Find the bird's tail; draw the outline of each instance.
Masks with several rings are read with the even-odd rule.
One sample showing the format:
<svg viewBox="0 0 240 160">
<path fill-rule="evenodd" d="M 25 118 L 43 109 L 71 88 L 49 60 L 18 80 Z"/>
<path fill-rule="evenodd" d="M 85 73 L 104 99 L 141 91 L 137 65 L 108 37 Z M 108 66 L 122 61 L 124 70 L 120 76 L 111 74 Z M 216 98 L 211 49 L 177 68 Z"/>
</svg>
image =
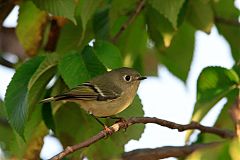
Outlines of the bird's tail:
<svg viewBox="0 0 240 160">
<path fill-rule="evenodd" d="M 54 98 L 56 97 L 49 97 L 51 98 L 47 98 L 40 101 L 39 103 L 46 103 L 57 100 Z"/>
</svg>

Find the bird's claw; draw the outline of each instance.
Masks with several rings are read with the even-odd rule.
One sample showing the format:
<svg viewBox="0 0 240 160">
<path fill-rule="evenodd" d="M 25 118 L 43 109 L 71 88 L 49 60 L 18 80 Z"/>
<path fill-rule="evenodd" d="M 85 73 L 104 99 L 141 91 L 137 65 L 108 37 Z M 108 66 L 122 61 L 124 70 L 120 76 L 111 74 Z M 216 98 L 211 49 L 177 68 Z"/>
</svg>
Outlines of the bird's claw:
<svg viewBox="0 0 240 160">
<path fill-rule="evenodd" d="M 112 135 L 113 133 L 113 132 L 110 128 L 105 125 L 104 126 L 104 130 L 103 131 L 105 132 L 103 132 L 105 136 L 106 139 L 108 136 L 108 135 Z"/>
</svg>

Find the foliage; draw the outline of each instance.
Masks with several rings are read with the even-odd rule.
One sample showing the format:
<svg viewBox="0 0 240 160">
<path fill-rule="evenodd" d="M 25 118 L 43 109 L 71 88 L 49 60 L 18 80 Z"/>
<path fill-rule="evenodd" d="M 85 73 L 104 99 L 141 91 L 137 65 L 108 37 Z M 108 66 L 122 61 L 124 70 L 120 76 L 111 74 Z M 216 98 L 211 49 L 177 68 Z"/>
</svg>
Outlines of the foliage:
<svg viewBox="0 0 240 160">
<path fill-rule="evenodd" d="M 199 30 L 209 34 L 214 24 L 218 31 L 224 37 L 231 47 L 231 54 L 236 64 L 230 69 L 214 66 L 205 68 L 200 75 L 197 82 L 197 96 L 192 117 L 194 121 L 200 122 L 207 114 L 221 99 L 226 98 L 227 102 L 220 113 L 215 124 L 216 127 L 222 127 L 234 130 L 234 125 L 228 113 L 229 108 L 233 106 L 239 97 L 240 73 L 240 29 L 238 21 L 240 11 L 235 8 L 233 0 L 166 0 L 133 0 L 129 1 L 125 0 L 57 0 L 21 0 L 20 5 L 20 10 L 16 32 L 19 40 L 29 58 L 24 62 L 19 61 L 14 75 L 8 87 L 4 101 L 0 103 L 0 119 L 7 123 L 0 123 L 0 145 L 7 157 L 13 158 L 38 159 L 43 142 L 43 138 L 47 133 L 48 129 L 51 129 L 64 146 L 75 144 L 97 133 L 101 129 L 95 121 L 76 104 L 59 102 L 48 104 L 38 104 L 40 100 L 51 95 L 56 95 L 110 69 L 118 68 L 122 66 L 134 67 L 144 75 L 155 75 L 159 64 L 166 66 L 170 72 L 184 82 L 186 82 L 192 61 L 195 41 L 195 32 Z M 101 141 L 86 149 L 70 155 L 74 158 L 84 155 L 90 159 L 105 159 L 118 158 L 124 150 L 124 146 L 129 140 L 134 139 L 138 140 L 143 132 L 144 126 L 133 126 L 123 133 L 118 133 L 105 141 Z M 240 143 L 235 140 L 225 142 L 216 149 L 216 153 L 212 153 L 210 157 L 228 159 L 228 158 L 237 159 L 236 150 Z M 143 116 L 144 114 L 140 99 L 136 96 L 133 104 L 119 115 L 124 117 Z M 205 159 L 210 155 L 209 151 L 199 150 L 186 159 Z M 199 134 L 196 143 L 210 142 L 219 138 L 205 134 Z M 186 139 L 188 140 L 193 132 L 188 132 Z M 53 46 L 52 51 L 47 49 L 47 45 Z M 108 119 L 106 123 L 113 124 Z M 144 7 L 139 8 L 142 2 Z M 230 21 L 235 23 L 227 23 Z"/>
</svg>

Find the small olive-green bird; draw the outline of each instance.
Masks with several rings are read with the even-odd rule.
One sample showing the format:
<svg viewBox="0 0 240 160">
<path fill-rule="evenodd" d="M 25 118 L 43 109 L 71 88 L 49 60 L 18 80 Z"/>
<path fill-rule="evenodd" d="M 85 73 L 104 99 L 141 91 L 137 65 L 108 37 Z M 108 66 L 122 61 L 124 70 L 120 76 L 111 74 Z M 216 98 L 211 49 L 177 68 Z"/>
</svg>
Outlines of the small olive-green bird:
<svg viewBox="0 0 240 160">
<path fill-rule="evenodd" d="M 67 92 L 56 96 L 45 99 L 41 101 L 42 103 L 54 101 L 58 101 L 63 100 L 78 103 L 85 110 L 96 117 L 104 117 L 113 116 L 119 113 L 128 107 L 132 102 L 136 94 L 140 81 L 146 79 L 146 77 L 141 76 L 137 71 L 131 68 L 123 67 L 124 68 L 115 69 L 111 71 L 98 76 L 87 82 L 81 84 Z"/>
</svg>

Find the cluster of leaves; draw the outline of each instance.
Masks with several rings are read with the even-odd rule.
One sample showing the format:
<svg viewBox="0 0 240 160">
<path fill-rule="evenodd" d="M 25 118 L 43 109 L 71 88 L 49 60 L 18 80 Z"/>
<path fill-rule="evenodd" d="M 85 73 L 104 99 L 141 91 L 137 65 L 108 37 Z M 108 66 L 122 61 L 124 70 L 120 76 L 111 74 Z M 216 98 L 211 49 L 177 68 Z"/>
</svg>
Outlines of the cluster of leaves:
<svg viewBox="0 0 240 160">
<path fill-rule="evenodd" d="M 182 80 L 186 81 L 192 60 L 194 47 L 195 33 L 198 29 L 209 34 L 214 24 L 230 45 L 232 56 L 237 64 L 240 58 L 240 28 L 214 20 L 219 17 L 238 21 L 239 11 L 234 7 L 233 0 L 222 0 L 218 1 L 206 0 L 139 0 L 78 0 L 57 0 L 22 0 L 20 4 L 20 10 L 16 32 L 19 40 L 23 46 L 27 55 L 33 57 L 18 67 L 7 90 L 4 102 L 0 102 L 0 115 L 4 123 L 0 123 L 0 131 L 4 130 L 0 135 L 1 148 L 12 157 L 24 157 L 28 159 L 37 159 L 43 143 L 43 137 L 47 134 L 49 129 L 53 131 L 55 136 L 59 138 L 64 146 L 75 144 L 98 132 L 102 128 L 74 103 L 65 104 L 58 102 L 51 104 L 39 104 L 38 102 L 45 97 L 58 94 L 108 70 L 124 66 L 134 67 L 144 75 L 156 75 L 157 64 L 163 64 L 176 76 Z M 222 121 L 228 116 L 226 111 L 234 102 L 239 95 L 239 66 L 235 65 L 234 69 L 229 70 L 224 68 L 214 67 L 206 68 L 201 74 L 198 81 L 198 92 L 197 101 L 193 115 L 193 120 L 200 121 L 215 104 L 223 97 L 227 97 L 228 101 L 215 124 L 219 126 L 227 123 L 229 128 L 233 128 L 231 121 Z M 124 149 L 124 145 L 131 139 L 139 139 L 144 129 L 144 126 L 133 126 L 123 133 L 115 135 L 105 141 L 101 141 L 73 156 L 85 155 L 90 159 L 103 159 L 120 156 Z M 142 104 L 137 96 L 132 106 L 122 113 L 122 117 L 143 116 Z M 141 3 L 145 4 L 143 8 L 138 8 Z M 132 18 L 132 23 L 126 23 Z M 117 37 L 118 33 L 122 33 Z M 48 49 L 49 44 L 51 49 Z"/>
<path fill-rule="evenodd" d="M 194 111 L 192 117 L 192 121 L 200 122 L 217 103 L 224 98 L 228 100 L 227 101 L 220 112 L 214 125 L 216 127 L 230 130 L 235 131 L 235 126 L 229 112 L 233 107 L 239 108 L 240 88 L 239 89 L 240 79 L 240 65 L 238 64 L 233 67 L 232 69 L 228 69 L 220 67 L 208 67 L 203 70 L 200 75 L 198 79 L 197 86 L 197 99 L 194 107 Z M 215 153 L 210 150 L 203 149 L 192 154 L 188 159 L 190 160 L 195 159 L 202 159 L 206 160 L 215 159 L 231 159 L 235 160 L 239 159 L 240 152 L 239 151 L 240 144 L 238 139 L 235 140 L 227 141 L 216 147 Z M 197 138 L 196 143 L 204 143 L 216 141 L 221 141 L 222 139 L 217 136 L 213 134 L 209 135 L 209 134 L 200 133 Z M 188 142 L 191 135 L 192 135 L 192 131 L 188 131 L 186 135 L 186 139 Z"/>
</svg>

